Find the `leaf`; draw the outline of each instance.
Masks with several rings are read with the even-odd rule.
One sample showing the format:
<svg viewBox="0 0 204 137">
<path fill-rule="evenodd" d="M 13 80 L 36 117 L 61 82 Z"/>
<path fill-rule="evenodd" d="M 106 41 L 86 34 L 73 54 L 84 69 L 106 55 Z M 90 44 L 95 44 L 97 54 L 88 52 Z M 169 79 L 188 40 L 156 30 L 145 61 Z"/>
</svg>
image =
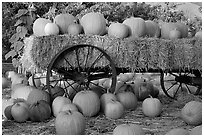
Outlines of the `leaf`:
<svg viewBox="0 0 204 137">
<path fill-rule="evenodd" d="M 11 38 L 9 40 L 10 43 L 14 43 L 19 40 L 20 37 L 19 36 L 16 32 L 15 34 L 13 34 Z"/>
<path fill-rule="evenodd" d="M 23 24 L 23 20 L 19 19 L 19 21 L 18 19 L 14 26 L 17 26 L 21 24 L 22 22 Z"/>
<path fill-rule="evenodd" d="M 17 15 L 16 13 L 15 18 L 18 18 L 22 16 L 23 15 L 27 14 L 28 12 L 28 10 L 24 9 L 19 9 Z"/>
<path fill-rule="evenodd" d="M 17 55 L 17 52 L 14 50 L 12 50 L 8 52 L 5 56 L 6 61 L 9 57 L 13 57 L 12 58 Z"/>
<path fill-rule="evenodd" d="M 24 43 L 20 41 L 18 41 L 11 45 L 11 47 L 12 47 L 17 51 L 18 51 L 22 49 L 24 45 Z"/>
<path fill-rule="evenodd" d="M 16 29 L 16 31 L 18 35 L 20 38 L 24 38 L 27 33 L 27 28 L 23 26 L 18 26 Z"/>
</svg>

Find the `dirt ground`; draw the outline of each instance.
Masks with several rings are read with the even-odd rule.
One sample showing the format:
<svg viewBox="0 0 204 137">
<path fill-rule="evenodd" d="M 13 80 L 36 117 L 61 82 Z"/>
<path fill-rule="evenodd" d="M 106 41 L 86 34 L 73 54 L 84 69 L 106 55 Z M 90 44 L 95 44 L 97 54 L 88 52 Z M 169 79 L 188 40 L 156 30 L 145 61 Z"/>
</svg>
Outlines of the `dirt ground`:
<svg viewBox="0 0 204 137">
<path fill-rule="evenodd" d="M 174 128 L 180 127 L 185 129 L 190 130 L 194 127 L 187 124 L 180 118 L 180 111 L 181 109 L 189 99 L 185 102 L 186 101 L 174 101 L 170 99 L 164 95 L 161 95 L 158 97 L 162 103 L 163 106 L 161 115 L 158 117 L 152 118 L 144 116 L 142 112 L 142 107 L 141 109 L 142 102 L 138 102 L 138 105 L 136 110 L 132 111 L 125 111 L 124 115 L 119 119 L 115 120 L 110 119 L 106 118 L 104 114 L 102 113 L 90 118 L 86 117 L 86 129 L 85 134 L 88 135 L 111 135 L 113 131 L 113 130 L 117 125 L 127 123 L 136 124 L 141 126 L 145 132 L 146 135 L 163 135 L 165 134 L 170 130 Z M 56 118 L 52 117 L 48 120 L 44 122 L 34 122 L 28 121 L 24 123 L 18 123 L 14 121 L 9 121 L 2 117 L 2 134 L 5 135 L 52 135 L 56 134 L 54 124 L 55 119 Z M 10 90 L 6 89 L 7 90 L 3 90 L 2 98 L 9 98 Z M 194 97 L 190 99 L 192 100 L 201 100 L 201 97 Z"/>
</svg>

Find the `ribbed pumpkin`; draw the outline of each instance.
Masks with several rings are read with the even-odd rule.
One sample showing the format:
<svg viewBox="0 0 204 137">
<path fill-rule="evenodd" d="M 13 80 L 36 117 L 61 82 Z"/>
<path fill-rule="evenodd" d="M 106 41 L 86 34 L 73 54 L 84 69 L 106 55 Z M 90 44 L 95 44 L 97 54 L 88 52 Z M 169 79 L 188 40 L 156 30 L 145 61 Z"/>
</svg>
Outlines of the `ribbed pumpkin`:
<svg viewBox="0 0 204 137">
<path fill-rule="evenodd" d="M 50 118 L 51 114 L 51 108 L 49 104 L 45 101 L 43 100 L 39 100 L 41 101 L 37 101 L 37 102 L 30 105 L 29 108 L 30 117 L 31 121 L 37 122 L 41 122 Z"/>
<path fill-rule="evenodd" d="M 159 38 L 161 33 L 161 31 L 159 25 L 155 22 L 150 20 L 146 20 L 148 21 L 145 21 L 146 29 L 146 35 L 150 37 L 154 37 Z"/>
<path fill-rule="evenodd" d="M 181 33 L 181 38 L 185 38 L 188 37 L 188 26 L 183 23 L 179 22 L 177 22 L 175 23 L 178 28 L 178 29 Z"/>
<path fill-rule="evenodd" d="M 59 28 L 57 24 L 53 23 L 47 23 L 45 26 L 44 30 L 46 35 L 58 35 L 59 33 Z"/>
<path fill-rule="evenodd" d="M 35 103 L 40 100 L 44 100 L 48 102 L 50 105 L 50 97 L 49 93 L 43 90 L 38 89 L 32 86 L 22 86 L 18 88 L 16 88 L 13 92 L 12 90 L 11 97 L 15 99 L 20 98 L 26 100 L 28 104 L 32 104 Z"/>
<path fill-rule="evenodd" d="M 60 34 L 63 34 L 68 33 L 67 30 L 69 25 L 74 23 L 78 20 L 72 15 L 67 13 L 65 14 L 61 14 L 57 15 L 54 19 L 54 23 L 58 25 Z"/>
<path fill-rule="evenodd" d="M 100 98 L 101 110 L 104 112 L 106 104 L 110 101 L 113 100 L 117 100 L 117 98 L 115 94 L 110 93 L 107 93 L 103 94 Z"/>
<path fill-rule="evenodd" d="M 128 28 L 125 24 L 119 23 L 113 23 L 109 26 L 108 31 L 108 36 L 114 37 L 117 38 L 124 38 L 128 37 L 129 33 L 129 29 Z"/>
<path fill-rule="evenodd" d="M 85 34 L 100 35 L 101 35 L 105 32 L 103 31 L 106 31 L 106 21 L 103 15 L 103 14 L 96 12 L 91 12 L 86 14 L 80 19 L 80 23 L 83 27 Z"/>
<path fill-rule="evenodd" d="M 188 130 L 181 128 L 177 128 L 173 129 L 167 132 L 166 135 L 189 135 L 189 134 Z"/>
<path fill-rule="evenodd" d="M 70 24 L 68 27 L 68 34 L 75 35 L 81 34 L 83 29 L 83 28 L 80 24 L 72 23 L 74 24 Z"/>
<path fill-rule="evenodd" d="M 113 135 L 145 135 L 144 131 L 139 125 L 133 124 L 120 124 L 122 125 L 118 125 L 113 131 Z"/>
<path fill-rule="evenodd" d="M 51 23 L 51 21 L 47 19 L 43 18 L 39 18 L 35 20 L 33 24 L 33 32 L 35 36 L 45 36 L 46 34 L 44 30 L 45 27 L 47 23 Z"/>
<path fill-rule="evenodd" d="M 170 31 L 178 28 L 176 24 L 174 23 L 163 23 L 161 26 L 161 38 L 168 39 L 169 39 L 169 33 Z"/>
<path fill-rule="evenodd" d="M 129 27 L 130 31 L 130 36 L 136 37 L 140 37 L 145 36 L 146 32 L 146 27 L 145 22 L 142 18 L 130 17 L 132 18 L 127 18 L 127 19 L 123 21 L 123 24 L 127 25 Z"/>
<path fill-rule="evenodd" d="M 202 103 L 197 101 L 191 101 L 187 103 L 181 110 L 181 117 L 187 124 L 196 126 L 202 124 Z"/>
<path fill-rule="evenodd" d="M 66 104 L 70 104 L 71 102 L 72 101 L 68 98 L 61 96 L 59 96 L 55 98 L 52 103 L 52 107 L 53 115 L 56 117 L 59 113 L 64 105 Z"/>
<path fill-rule="evenodd" d="M 95 115 L 99 112 L 100 108 L 100 100 L 97 94 L 94 92 L 90 90 L 85 90 L 78 92 L 75 96 L 73 100 L 73 103 L 76 104 L 77 107 L 81 113 L 85 116 L 86 116 L 90 117 Z"/>
<path fill-rule="evenodd" d="M 85 129 L 86 125 L 84 116 L 79 112 L 77 111 L 71 111 L 67 110 L 69 111 L 61 111 L 57 116 L 55 120 L 55 124 L 56 134 L 59 135 L 81 135 L 85 134 Z"/>
</svg>

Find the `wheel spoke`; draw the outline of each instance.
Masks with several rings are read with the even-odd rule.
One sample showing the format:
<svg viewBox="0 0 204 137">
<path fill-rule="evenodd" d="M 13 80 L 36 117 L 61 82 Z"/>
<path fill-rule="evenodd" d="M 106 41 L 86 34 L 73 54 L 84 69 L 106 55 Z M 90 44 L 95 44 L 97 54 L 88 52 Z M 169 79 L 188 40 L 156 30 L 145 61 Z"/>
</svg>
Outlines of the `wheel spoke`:
<svg viewBox="0 0 204 137">
<path fill-rule="evenodd" d="M 177 77 L 179 76 L 173 73 L 169 72 L 170 74 L 176 77 Z"/>
<path fill-rule="evenodd" d="M 68 64 L 71 68 L 73 70 L 76 72 L 74 68 L 68 60 L 64 57 L 63 56 L 64 59 Z"/>
<path fill-rule="evenodd" d="M 100 60 L 104 55 L 103 53 L 100 53 L 98 56 L 93 62 L 89 68 L 88 71 L 89 73 L 90 68 L 92 68 L 96 62 Z"/>
<path fill-rule="evenodd" d="M 180 82 L 179 87 L 177 89 L 173 97 L 175 98 L 176 95 L 179 89 L 179 88 L 182 88 L 182 86 L 181 86 L 182 84 Z M 182 89 L 181 89 L 182 90 Z"/>
<path fill-rule="evenodd" d="M 178 83 L 175 83 L 171 85 L 166 91 L 170 90 L 171 88 L 177 84 Z"/>
<path fill-rule="evenodd" d="M 187 88 L 190 94 L 192 94 L 192 93 L 188 85 L 186 83 L 185 85 Z"/>
<path fill-rule="evenodd" d="M 96 86 L 105 90 L 107 90 L 107 89 L 101 86 L 99 86 L 99 85 L 94 83 L 90 81 L 90 83 Z"/>
<path fill-rule="evenodd" d="M 87 56 L 86 54 L 85 61 L 85 66 L 84 64 L 85 67 L 85 71 L 86 69 L 88 60 L 90 49 L 90 47 L 88 47 Z"/>
<path fill-rule="evenodd" d="M 81 68 L 79 58 L 78 53 L 79 55 L 78 50 L 79 49 L 75 49 L 75 53 L 77 61 L 78 67 L 78 71 L 81 72 Z"/>
</svg>

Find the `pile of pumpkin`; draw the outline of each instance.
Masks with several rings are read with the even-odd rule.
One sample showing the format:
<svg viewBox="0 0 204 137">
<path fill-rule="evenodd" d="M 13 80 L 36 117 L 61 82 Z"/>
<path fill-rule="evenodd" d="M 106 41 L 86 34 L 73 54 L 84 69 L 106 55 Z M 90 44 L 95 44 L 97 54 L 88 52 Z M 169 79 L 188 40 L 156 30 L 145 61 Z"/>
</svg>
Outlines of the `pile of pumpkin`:
<svg viewBox="0 0 204 137">
<path fill-rule="evenodd" d="M 33 25 L 33 31 L 34 35 L 39 36 L 53 35 L 64 34 L 78 35 L 83 33 L 87 35 L 103 35 L 108 34 L 108 36 L 118 38 L 124 38 L 132 36 L 135 37 L 152 37 L 168 39 L 175 39 L 184 38 L 188 37 L 188 26 L 180 22 L 172 23 L 168 23 L 164 22 L 160 24 L 157 23 L 151 20 L 146 20 L 146 21 L 141 18 L 137 17 L 132 17 L 125 19 L 122 23 L 116 22 L 111 23 L 108 27 L 107 25 L 107 21 L 101 13 L 95 12 L 85 14 L 78 22 L 78 19 L 72 15 L 70 14 L 60 14 L 55 17 L 53 21 L 44 18 L 40 18 L 36 19 Z M 195 34 L 195 37 L 198 37 L 202 39 L 202 31 L 200 31 Z"/>
<path fill-rule="evenodd" d="M 128 110 L 135 111 L 138 105 L 138 101 L 142 101 L 142 111 L 145 116 L 150 117 L 159 117 L 162 111 L 162 104 L 158 98 L 156 98 L 159 94 L 159 90 L 149 81 L 144 77 L 135 77 L 134 73 L 119 74 L 116 89 L 114 93 L 108 93 L 101 94 L 95 90 L 83 90 L 78 92 L 71 98 L 65 97 L 64 89 L 59 86 L 54 87 L 50 94 L 46 91 L 42 90 L 40 87 L 42 83 L 39 79 L 34 80 L 36 87 L 34 87 L 31 78 L 27 79 L 23 76 L 14 72 L 10 72 L 8 76 L 11 80 L 11 98 L 8 100 L 3 100 L 3 111 L 6 118 L 10 120 L 14 120 L 17 122 L 25 122 L 29 120 L 33 122 L 39 122 L 49 120 L 53 115 L 55 118 L 55 124 L 56 134 L 85 134 L 86 124 L 85 117 L 92 117 L 102 112 L 107 118 L 116 120 L 122 117 L 125 111 Z M 190 131 L 180 128 L 176 128 L 165 134 L 200 134 L 202 130 L 202 102 L 191 101 L 184 106 L 181 111 L 181 117 L 188 125 L 198 126 Z M 134 124 L 123 124 L 118 126 L 113 130 L 113 134 L 145 134 L 141 126 Z M 96 83 L 104 88 L 110 88 L 111 79 L 107 78 L 98 80 Z M 2 87 L 8 87 L 5 77 L 3 82 L 2 80 Z"/>
</svg>

